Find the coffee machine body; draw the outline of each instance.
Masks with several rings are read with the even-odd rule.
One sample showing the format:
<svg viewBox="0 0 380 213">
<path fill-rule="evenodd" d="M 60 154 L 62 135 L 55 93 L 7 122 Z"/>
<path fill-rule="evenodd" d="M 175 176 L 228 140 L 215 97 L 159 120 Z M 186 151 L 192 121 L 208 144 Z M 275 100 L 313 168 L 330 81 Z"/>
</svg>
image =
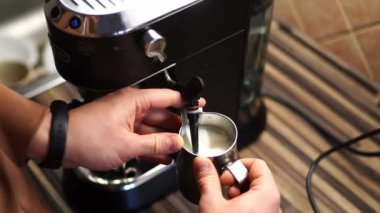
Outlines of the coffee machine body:
<svg viewBox="0 0 380 213">
<path fill-rule="evenodd" d="M 175 81 L 184 82 L 197 75 L 204 79 L 205 85 L 203 96 L 208 100 L 207 109 L 213 111 L 218 111 L 236 119 L 239 105 L 239 95 L 243 76 L 245 47 L 249 20 L 249 9 L 252 4 L 251 0 L 182 0 L 183 4 L 161 9 L 163 13 L 153 17 L 139 18 L 127 13 L 133 13 L 128 8 L 135 8 L 135 13 L 147 13 L 153 9 L 149 5 L 137 6 L 143 3 L 133 3 L 138 1 L 127 1 L 123 4 L 124 10 L 117 11 L 97 9 L 99 5 L 94 1 L 91 6 L 78 4 L 81 1 L 65 1 L 51 0 L 46 5 L 45 9 L 49 30 L 49 36 L 57 69 L 63 78 L 82 89 L 90 91 L 111 91 L 122 87 L 139 84 L 143 87 L 165 87 L 166 83 L 159 80 L 163 70 L 168 70 Z M 161 61 L 147 56 L 146 47 L 151 41 L 145 39 L 147 33 L 152 30 L 163 38 L 166 44 L 159 54 L 165 54 L 165 59 Z M 157 2 L 152 5 L 158 7 L 177 1 L 161 0 L 144 0 L 145 3 Z M 83 9 L 79 6 L 88 8 Z"/>
<path fill-rule="evenodd" d="M 49 33 L 49 37 L 57 70 L 64 79 L 78 87 L 86 103 L 100 96 L 126 86 L 133 86 L 143 88 L 153 88 L 170 87 L 167 76 L 181 84 L 196 76 L 202 77 L 205 85 L 201 96 L 206 98 L 207 104 L 205 110 L 225 114 L 239 124 L 238 116 L 241 105 L 241 92 L 245 75 L 245 56 L 250 25 L 251 12 L 259 2 L 268 1 L 242 0 L 100 0 L 95 1 L 83 0 L 47 0 L 45 4 L 45 12 Z M 108 173 L 93 172 L 83 168 L 65 171 L 65 189 L 76 205 L 92 205 L 92 208 L 85 207 L 88 211 L 101 210 L 133 210 L 139 208 L 177 188 L 174 166 L 148 165 L 138 159 Z"/>
</svg>

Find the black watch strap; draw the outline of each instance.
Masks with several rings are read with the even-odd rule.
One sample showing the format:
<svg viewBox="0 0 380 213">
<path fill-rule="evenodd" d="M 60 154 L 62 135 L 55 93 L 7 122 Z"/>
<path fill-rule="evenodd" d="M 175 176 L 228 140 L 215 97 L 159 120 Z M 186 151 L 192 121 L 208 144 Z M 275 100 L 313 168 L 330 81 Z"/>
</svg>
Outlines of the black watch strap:
<svg viewBox="0 0 380 213">
<path fill-rule="evenodd" d="M 40 166 L 51 169 L 58 169 L 61 165 L 65 150 L 67 133 L 68 123 L 68 106 L 64 101 L 56 100 L 51 103 L 50 108 L 52 115 L 51 125 L 50 130 L 49 137 L 48 152 L 46 157 L 44 161 L 40 163 Z"/>
</svg>

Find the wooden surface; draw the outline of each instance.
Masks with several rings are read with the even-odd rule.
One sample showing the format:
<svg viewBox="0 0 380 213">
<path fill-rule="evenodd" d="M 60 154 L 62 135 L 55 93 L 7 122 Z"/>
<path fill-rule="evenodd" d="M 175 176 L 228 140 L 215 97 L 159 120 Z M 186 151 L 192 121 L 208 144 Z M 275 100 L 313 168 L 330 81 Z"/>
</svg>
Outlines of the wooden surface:
<svg viewBox="0 0 380 213">
<path fill-rule="evenodd" d="M 287 212 L 311 212 L 305 189 L 305 178 L 311 162 L 330 147 L 366 132 L 380 127 L 379 87 L 366 82 L 360 77 L 351 72 L 349 68 L 327 60 L 323 55 L 318 54 L 318 50 L 304 43 L 300 38 L 289 33 L 275 25 L 272 31 L 271 41 L 268 48 L 269 53 L 265 76 L 264 93 L 270 93 L 281 97 L 292 104 L 279 104 L 271 99 L 264 99 L 269 110 L 268 117 L 268 127 L 258 142 L 242 152 L 242 156 L 255 156 L 265 159 L 272 169 L 282 195 L 282 208 Z M 341 151 L 322 161 L 313 179 L 313 190 L 318 204 L 322 212 L 380 212 L 380 158 L 366 158 L 357 156 L 347 151 Z M 379 136 L 375 139 L 364 140 L 355 147 L 361 150 L 374 151 L 379 151 Z"/>
<path fill-rule="evenodd" d="M 264 159 L 272 170 L 281 193 L 281 205 L 283 212 L 312 212 L 306 193 L 305 180 L 311 162 L 323 152 L 335 145 L 366 132 L 380 127 L 380 91 L 379 86 L 369 82 L 355 72 L 348 66 L 329 54 L 302 35 L 274 22 L 272 26 L 270 43 L 268 47 L 268 59 L 265 70 L 263 92 L 263 99 L 268 111 L 267 118 L 267 127 L 258 140 L 240 151 L 241 157 L 254 157 Z M 313 177 L 313 191 L 318 205 L 322 212 L 380 212 L 380 157 L 367 158 L 356 155 L 345 149 L 330 156 L 321 162 Z M 175 192 L 139 212 L 197 212 L 196 206 L 190 204 L 181 196 L 179 192 Z M 65 211 L 71 211 L 60 196 L 59 182 L 48 182 L 56 177 L 46 177 L 47 173 L 42 173 L 37 176 L 42 178 L 49 190 L 57 206 Z M 380 135 L 363 141 L 354 147 L 361 150 L 370 151 L 380 151 Z M 38 172 L 38 168 L 32 165 L 32 172 Z"/>
</svg>

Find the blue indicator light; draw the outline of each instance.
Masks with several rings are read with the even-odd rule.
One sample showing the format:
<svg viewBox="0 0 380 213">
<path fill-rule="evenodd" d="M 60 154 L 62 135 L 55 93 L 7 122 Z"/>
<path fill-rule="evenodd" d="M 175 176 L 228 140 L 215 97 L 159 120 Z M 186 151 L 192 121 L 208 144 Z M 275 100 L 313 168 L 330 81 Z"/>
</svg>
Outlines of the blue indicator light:
<svg viewBox="0 0 380 213">
<path fill-rule="evenodd" d="M 69 22 L 71 28 L 76 29 L 80 27 L 81 25 L 81 20 L 77 17 L 72 17 Z"/>
</svg>

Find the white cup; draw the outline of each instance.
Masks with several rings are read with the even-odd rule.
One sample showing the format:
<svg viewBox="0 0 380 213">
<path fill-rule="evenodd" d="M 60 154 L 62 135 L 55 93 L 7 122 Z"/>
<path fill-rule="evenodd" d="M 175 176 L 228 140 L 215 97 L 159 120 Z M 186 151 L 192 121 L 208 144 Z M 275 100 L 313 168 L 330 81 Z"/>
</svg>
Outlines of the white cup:
<svg viewBox="0 0 380 213">
<path fill-rule="evenodd" d="M 36 46 L 33 42 L 26 39 L 22 39 L 9 36 L 8 35 L 0 34 L 0 82 L 10 87 L 18 86 L 22 86 L 28 83 L 40 74 L 42 73 L 42 69 L 36 69 L 34 68 L 38 60 L 38 51 Z"/>
<path fill-rule="evenodd" d="M 27 66 L 23 63 L 18 61 L 6 60 L 0 60 L 0 82 L 4 84 L 9 87 L 19 86 L 23 86 L 30 82 L 32 78 L 32 74 Z"/>
</svg>

